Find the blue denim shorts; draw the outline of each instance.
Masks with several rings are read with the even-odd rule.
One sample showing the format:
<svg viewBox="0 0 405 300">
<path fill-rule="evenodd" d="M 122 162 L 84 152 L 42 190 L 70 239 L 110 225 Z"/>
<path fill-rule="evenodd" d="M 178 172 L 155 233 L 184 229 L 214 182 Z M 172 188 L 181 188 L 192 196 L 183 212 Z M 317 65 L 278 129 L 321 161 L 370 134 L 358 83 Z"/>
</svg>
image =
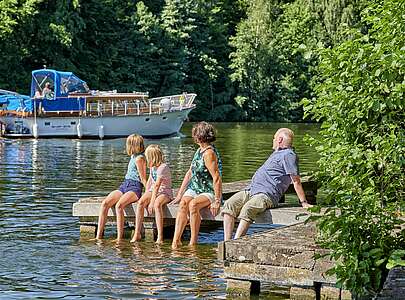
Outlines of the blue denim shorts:
<svg viewBox="0 0 405 300">
<path fill-rule="evenodd" d="M 134 180 L 130 179 L 125 179 L 123 183 L 120 185 L 119 190 L 120 191 L 125 194 L 125 193 L 130 191 L 134 192 L 137 196 L 139 198 L 141 197 L 142 189 L 142 183 L 139 181 Z"/>
</svg>

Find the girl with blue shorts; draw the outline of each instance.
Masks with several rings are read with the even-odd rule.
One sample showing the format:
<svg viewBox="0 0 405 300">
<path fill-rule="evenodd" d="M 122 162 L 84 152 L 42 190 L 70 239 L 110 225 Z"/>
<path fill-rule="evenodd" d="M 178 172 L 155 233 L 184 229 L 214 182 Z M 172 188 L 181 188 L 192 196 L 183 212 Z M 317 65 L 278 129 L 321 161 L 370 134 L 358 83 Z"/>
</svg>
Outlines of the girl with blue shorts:
<svg viewBox="0 0 405 300">
<path fill-rule="evenodd" d="M 103 201 L 100 209 L 96 239 L 102 239 L 109 209 L 115 205 L 117 220 L 117 240 L 119 241 L 123 238 L 124 226 L 124 208 L 131 203 L 138 201 L 140 199 L 142 191 L 142 185 L 146 187 L 146 160 L 143 153 L 144 151 L 144 141 L 141 135 L 133 134 L 126 139 L 126 151 L 130 158 L 128 165 L 127 172 L 124 181 L 117 190 L 112 191 Z"/>
</svg>

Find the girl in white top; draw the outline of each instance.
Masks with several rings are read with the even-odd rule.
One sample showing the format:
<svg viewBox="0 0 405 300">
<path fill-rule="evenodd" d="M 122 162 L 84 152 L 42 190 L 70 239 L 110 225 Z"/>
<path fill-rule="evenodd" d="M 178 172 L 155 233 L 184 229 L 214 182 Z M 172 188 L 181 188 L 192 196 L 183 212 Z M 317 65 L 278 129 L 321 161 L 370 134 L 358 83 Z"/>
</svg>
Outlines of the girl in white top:
<svg viewBox="0 0 405 300">
<path fill-rule="evenodd" d="M 147 209 L 148 214 L 151 215 L 154 211 L 158 235 L 156 243 L 163 243 L 163 206 L 173 200 L 171 173 L 169 166 L 165 163 L 163 153 L 159 145 L 152 144 L 147 147 L 145 153 L 146 158 L 150 171 L 150 172 L 145 191 L 138 203 L 135 224 L 136 222 L 135 232 L 131 242 L 139 241 L 141 238 L 141 229 L 144 217 L 144 210 Z"/>
</svg>

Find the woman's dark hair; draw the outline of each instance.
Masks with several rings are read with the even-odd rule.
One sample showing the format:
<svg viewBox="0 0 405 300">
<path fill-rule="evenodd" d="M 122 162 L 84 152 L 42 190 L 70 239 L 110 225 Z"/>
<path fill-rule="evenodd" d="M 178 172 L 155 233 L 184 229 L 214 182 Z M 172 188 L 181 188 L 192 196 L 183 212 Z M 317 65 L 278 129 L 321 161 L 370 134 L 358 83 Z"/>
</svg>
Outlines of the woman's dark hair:
<svg viewBox="0 0 405 300">
<path fill-rule="evenodd" d="M 197 143 L 211 143 L 215 141 L 216 139 L 216 131 L 214 127 L 210 124 L 207 122 L 202 121 L 198 123 L 193 126 L 192 130 L 192 134 L 193 140 Z"/>
</svg>

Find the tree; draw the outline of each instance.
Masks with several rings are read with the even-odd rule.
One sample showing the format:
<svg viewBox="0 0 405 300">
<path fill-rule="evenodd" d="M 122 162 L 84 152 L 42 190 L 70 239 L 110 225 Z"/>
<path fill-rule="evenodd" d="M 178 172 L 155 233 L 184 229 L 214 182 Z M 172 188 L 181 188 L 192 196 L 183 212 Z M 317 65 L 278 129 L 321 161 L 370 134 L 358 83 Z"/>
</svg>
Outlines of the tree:
<svg viewBox="0 0 405 300">
<path fill-rule="evenodd" d="M 318 53 L 322 48 L 331 46 L 347 38 L 342 32 L 344 28 L 355 26 L 357 22 L 358 8 L 361 2 L 355 1 L 345 1 L 299 0 L 291 1 L 273 0 L 269 1 L 259 0 L 253 0 L 249 5 L 246 19 L 238 25 L 236 36 L 231 41 L 231 45 L 235 47 L 235 51 L 231 55 L 233 73 L 230 77 L 239 84 L 239 93 L 237 101 L 251 120 L 290 121 L 298 121 L 302 119 L 303 112 L 299 104 L 300 100 L 312 95 L 312 87 L 318 63 Z"/>
<path fill-rule="evenodd" d="M 320 70 L 321 81 L 316 88 L 317 97 L 311 101 L 305 101 L 306 114 L 323 123 L 319 139 L 312 141 L 320 155 L 318 178 L 328 191 L 327 202 L 334 205 L 337 209 L 330 209 L 318 220 L 321 233 L 321 244 L 331 250 L 331 257 L 337 261 L 337 266 L 330 271 L 338 277 L 338 282 L 357 294 L 375 293 L 380 289 L 388 268 L 398 265 L 405 265 L 405 230 L 398 226 L 404 224 L 405 192 L 405 105 L 404 101 L 405 39 L 401 33 L 405 30 L 404 2 L 388 0 L 380 4 L 378 0 L 370 4 L 362 13 L 363 28 L 370 28 L 366 33 L 359 30 L 349 32 L 351 39 L 331 49 L 322 52 Z"/>
<path fill-rule="evenodd" d="M 27 78 L 24 67 L 24 59 L 31 48 L 27 40 L 28 36 L 26 28 L 29 27 L 31 18 L 38 14 L 37 6 L 40 1 L 19 2 L 12 0 L 5 0 L 0 2 L 0 55 L 2 58 L 2 62 L 0 65 L 0 74 L 4 74 L 0 76 L 0 86 L 4 89 L 9 89 L 24 92 L 19 84 L 24 83 L 26 88 L 28 86 L 29 78 Z"/>
</svg>

